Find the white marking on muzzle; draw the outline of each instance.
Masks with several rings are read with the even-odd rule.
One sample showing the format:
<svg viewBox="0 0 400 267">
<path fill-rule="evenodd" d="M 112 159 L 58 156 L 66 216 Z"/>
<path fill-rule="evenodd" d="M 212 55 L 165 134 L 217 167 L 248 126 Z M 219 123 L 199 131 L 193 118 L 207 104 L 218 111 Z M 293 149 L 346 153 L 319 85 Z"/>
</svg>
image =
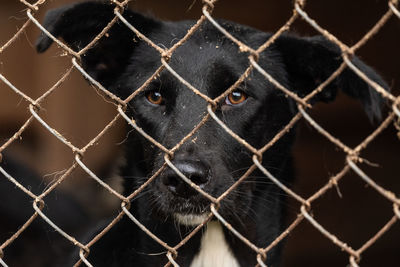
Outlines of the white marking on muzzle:
<svg viewBox="0 0 400 267">
<path fill-rule="evenodd" d="M 196 226 L 202 223 L 207 219 L 208 215 L 208 213 L 197 215 L 199 214 L 187 214 L 175 213 L 174 216 L 175 219 L 179 224 L 187 226 Z"/>
</svg>

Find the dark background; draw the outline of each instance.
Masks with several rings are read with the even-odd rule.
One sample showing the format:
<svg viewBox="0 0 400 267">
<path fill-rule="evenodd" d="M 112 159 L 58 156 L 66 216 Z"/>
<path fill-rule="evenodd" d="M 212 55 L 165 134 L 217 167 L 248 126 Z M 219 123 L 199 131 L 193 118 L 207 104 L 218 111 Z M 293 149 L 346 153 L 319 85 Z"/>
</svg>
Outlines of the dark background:
<svg viewBox="0 0 400 267">
<path fill-rule="evenodd" d="M 356 176 L 351 171 L 339 184 L 341 199 L 335 188 L 313 203 L 313 215 L 324 227 L 355 249 L 359 248 L 393 217 L 392 204 Z M 77 146 L 81 147 L 91 140 L 116 114 L 114 106 L 104 101 L 84 80 L 78 72 L 74 71 L 70 78 L 52 95 L 43 104 L 44 110 L 39 115 Z M 32 23 L 23 35 L 10 47 L 0 55 L 0 73 L 6 77 L 18 88 L 33 98 L 37 98 L 51 87 L 65 72 L 70 65 L 70 60 L 56 45 L 43 55 L 37 55 L 33 46 L 39 31 Z M 343 168 L 346 156 L 302 120 L 299 129 L 298 139 L 295 148 L 297 179 L 293 186 L 294 191 L 307 198 L 327 182 L 329 178 Z M 388 8 L 387 1 L 375 0 L 337 1 L 315 1 L 308 1 L 305 9 L 319 24 L 348 45 L 354 44 L 378 21 Z M 21 139 L 13 143 L 6 151 L 40 174 L 44 181 L 38 184 L 43 185 L 59 177 L 60 172 L 69 167 L 73 161 L 72 152 L 45 130 L 35 121 L 24 133 Z M 349 256 L 304 220 L 289 236 L 284 254 L 284 266 L 346 266 Z M 310 114 L 325 129 L 351 147 L 356 146 L 378 126 L 369 123 L 359 103 L 340 94 L 335 104 L 317 104 Z M 293 1 L 249 1 L 226 0 L 217 2 L 212 17 L 228 19 L 266 31 L 276 31 L 292 15 Z M 390 85 L 394 95 L 399 95 L 400 77 L 400 19 L 393 16 L 381 30 L 357 52 L 358 56 L 379 72 Z M 91 220 L 96 220 L 114 213 L 118 208 L 118 200 L 113 198 L 82 172 L 78 171 L 59 186 L 59 199 L 65 196 L 77 202 L 77 209 L 82 209 L 88 219 L 77 220 L 72 224 L 70 232 L 77 233 Z M 379 184 L 396 193 L 400 193 L 400 141 L 396 136 L 396 129 L 391 125 L 360 155 L 378 166 L 361 165 L 362 169 Z M 58 234 L 51 230 L 45 229 L 38 234 L 29 234 L 36 229 L 32 227 L 3 252 L 19 259 L 15 262 L 10 258 L 9 266 L 47 266 L 57 255 L 61 255 L 72 246 L 67 242 L 57 241 Z M 4 83 L 0 82 L 0 145 L 10 138 L 29 117 L 27 103 L 8 88 Z M 124 140 L 124 124 L 121 120 L 85 157 L 88 167 L 106 179 L 114 160 L 121 149 L 120 143 Z M 131 6 L 135 9 L 150 13 L 162 19 L 170 20 L 197 19 L 201 16 L 201 1 L 167 1 L 155 0 L 151 1 L 134 1 Z M 400 266 L 399 246 L 400 234 L 400 223 L 398 222 L 364 254 L 360 266 Z M 0 4 L 0 46 L 10 39 L 26 20 L 25 6 L 18 1 L 2 0 Z M 11 219 L 2 217 L 0 221 L 0 245 L 19 228 L 19 224 L 1 229 Z M 291 30 L 302 35 L 312 35 L 317 33 L 300 18 L 294 24 Z M 41 22 L 46 10 L 76 1 L 54 0 L 46 3 L 35 16 Z M 15 194 L 11 192 L 0 200 L 19 210 L 19 205 L 32 205 L 28 199 L 25 203 L 15 203 Z M 299 204 L 292 200 L 288 205 L 290 223 L 299 212 Z"/>
</svg>

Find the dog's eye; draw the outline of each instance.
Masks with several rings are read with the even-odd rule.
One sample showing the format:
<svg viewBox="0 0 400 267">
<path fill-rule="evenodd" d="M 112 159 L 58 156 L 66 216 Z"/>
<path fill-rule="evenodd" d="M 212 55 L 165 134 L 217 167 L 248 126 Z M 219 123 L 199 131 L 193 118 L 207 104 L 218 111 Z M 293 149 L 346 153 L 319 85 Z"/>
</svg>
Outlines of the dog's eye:
<svg viewBox="0 0 400 267">
<path fill-rule="evenodd" d="M 231 105 L 237 105 L 245 101 L 248 97 L 244 92 L 238 90 L 234 90 L 226 97 L 225 102 L 226 104 Z"/>
<path fill-rule="evenodd" d="M 161 94 L 162 93 L 160 93 L 156 91 L 151 91 L 146 93 L 146 97 L 149 102 L 155 105 L 162 105 L 164 102 L 164 100 Z"/>
</svg>

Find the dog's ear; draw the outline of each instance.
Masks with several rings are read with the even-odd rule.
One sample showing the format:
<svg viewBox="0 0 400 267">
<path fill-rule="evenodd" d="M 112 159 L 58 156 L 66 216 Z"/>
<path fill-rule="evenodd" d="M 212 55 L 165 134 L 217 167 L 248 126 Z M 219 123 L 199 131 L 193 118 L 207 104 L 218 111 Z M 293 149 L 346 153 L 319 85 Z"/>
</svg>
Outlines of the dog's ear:
<svg viewBox="0 0 400 267">
<path fill-rule="evenodd" d="M 114 11 L 115 6 L 107 3 L 97 2 L 84 2 L 65 6 L 48 12 L 45 17 L 43 25 L 48 31 L 56 37 L 60 37 L 73 49 L 77 51 L 83 48 L 93 40 L 107 25 L 115 16 Z M 130 56 L 136 45 L 134 38 L 137 36 L 121 22 L 119 20 L 99 41 L 82 56 L 82 64 L 85 70 L 95 79 L 107 88 L 123 71 L 129 63 Z M 159 27 L 161 22 L 155 20 L 125 9 L 123 15 L 131 24 L 145 35 Z M 37 41 L 36 46 L 38 52 L 43 52 L 49 48 L 53 41 L 46 34 L 42 32 Z"/>
<path fill-rule="evenodd" d="M 287 71 L 291 89 L 301 96 L 305 96 L 313 90 L 322 82 L 326 80 L 342 63 L 341 50 L 335 45 L 322 36 L 317 36 L 304 38 L 286 35 L 277 39 L 275 43 L 282 56 Z M 360 100 L 370 120 L 373 121 L 381 119 L 381 110 L 383 103 L 382 97 L 370 86 L 349 68 L 346 68 L 331 84 L 311 100 L 328 102 L 334 100 L 337 94 L 337 90 L 340 89 L 350 96 Z M 372 80 L 388 90 L 388 86 L 376 72 L 356 57 L 353 57 L 351 61 L 356 66 Z"/>
</svg>

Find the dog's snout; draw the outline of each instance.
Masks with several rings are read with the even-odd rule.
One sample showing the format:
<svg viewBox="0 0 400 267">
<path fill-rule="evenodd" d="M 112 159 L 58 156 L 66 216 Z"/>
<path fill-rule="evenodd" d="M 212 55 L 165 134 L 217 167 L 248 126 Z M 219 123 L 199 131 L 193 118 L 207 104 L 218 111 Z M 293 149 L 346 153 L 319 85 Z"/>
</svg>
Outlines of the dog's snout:
<svg viewBox="0 0 400 267">
<path fill-rule="evenodd" d="M 200 187 L 204 187 L 208 183 L 209 179 L 209 169 L 203 164 L 199 162 L 179 162 L 174 164 L 178 170 L 194 183 Z M 168 168 L 163 174 L 161 179 L 163 184 L 167 187 L 167 189 L 176 195 L 181 197 L 188 198 L 197 194 L 198 192 L 189 185 L 172 169 Z"/>
</svg>

